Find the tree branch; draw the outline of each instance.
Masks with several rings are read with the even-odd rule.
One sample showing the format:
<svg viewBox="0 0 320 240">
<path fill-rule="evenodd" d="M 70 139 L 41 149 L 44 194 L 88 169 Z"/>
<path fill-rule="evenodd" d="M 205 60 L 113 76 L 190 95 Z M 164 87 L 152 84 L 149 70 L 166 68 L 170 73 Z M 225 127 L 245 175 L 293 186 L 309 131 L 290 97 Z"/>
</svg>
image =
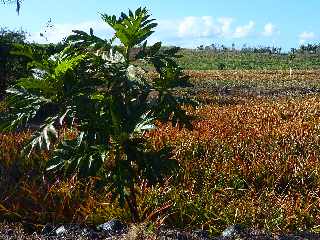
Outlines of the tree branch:
<svg viewBox="0 0 320 240">
<path fill-rule="evenodd" d="M 12 3 L 16 3 L 16 12 L 19 14 L 20 13 L 21 3 L 23 0 L 1 0 L 2 4 Z"/>
</svg>

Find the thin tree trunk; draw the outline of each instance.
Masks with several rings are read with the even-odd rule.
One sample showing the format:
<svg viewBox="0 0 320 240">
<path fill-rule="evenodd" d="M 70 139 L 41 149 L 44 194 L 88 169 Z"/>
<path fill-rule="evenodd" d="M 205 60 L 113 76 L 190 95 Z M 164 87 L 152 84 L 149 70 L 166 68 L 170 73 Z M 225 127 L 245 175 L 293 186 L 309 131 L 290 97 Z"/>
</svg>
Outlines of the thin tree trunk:
<svg viewBox="0 0 320 240">
<path fill-rule="evenodd" d="M 134 186 L 131 186 L 130 189 L 130 196 L 127 196 L 126 199 L 129 206 L 129 207 L 131 214 L 132 222 L 136 223 L 140 222 L 140 219 L 138 210 L 137 205 L 136 196 L 134 188 Z"/>
<path fill-rule="evenodd" d="M 5 63 L 6 62 L 0 60 L 0 100 L 3 100 L 5 95 L 5 91 L 7 86 L 8 77 L 6 72 Z M 1 59 L 1 55 L 0 57 Z"/>
<path fill-rule="evenodd" d="M 7 82 L 8 80 L 7 67 L 6 67 L 8 59 L 9 47 L 8 45 L 1 45 L 0 48 L 0 100 L 2 100 L 4 98 L 5 92 L 8 82 Z"/>
</svg>

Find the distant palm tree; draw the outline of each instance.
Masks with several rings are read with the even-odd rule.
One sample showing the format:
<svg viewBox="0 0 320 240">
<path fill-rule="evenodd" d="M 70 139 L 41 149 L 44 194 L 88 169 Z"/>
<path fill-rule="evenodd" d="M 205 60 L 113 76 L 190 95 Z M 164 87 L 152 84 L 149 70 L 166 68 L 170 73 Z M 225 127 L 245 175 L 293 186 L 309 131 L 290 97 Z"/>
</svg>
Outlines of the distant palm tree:
<svg viewBox="0 0 320 240">
<path fill-rule="evenodd" d="M 4 4 L 11 3 L 15 3 L 16 5 L 16 10 L 18 14 L 19 14 L 21 6 L 21 2 L 24 0 L 2 0 L 0 1 Z"/>
</svg>

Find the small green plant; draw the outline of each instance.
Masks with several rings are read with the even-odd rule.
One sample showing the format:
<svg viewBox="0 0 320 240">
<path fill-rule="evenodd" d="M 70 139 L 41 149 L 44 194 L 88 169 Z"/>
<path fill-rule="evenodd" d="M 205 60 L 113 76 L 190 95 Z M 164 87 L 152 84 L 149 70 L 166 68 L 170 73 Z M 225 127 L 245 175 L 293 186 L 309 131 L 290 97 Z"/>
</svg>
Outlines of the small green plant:
<svg viewBox="0 0 320 240">
<path fill-rule="evenodd" d="M 290 53 L 288 56 L 289 64 L 289 70 L 290 78 L 292 75 L 292 68 L 293 62 L 295 58 L 295 54 L 294 53 Z"/>
<path fill-rule="evenodd" d="M 67 38 L 67 45 L 61 52 L 41 61 L 33 62 L 34 72 L 32 77 L 20 79 L 16 84 L 6 91 L 9 95 L 7 99 L 8 111 L 1 115 L 1 130 L 7 131 L 32 125 L 40 126 L 25 149 L 25 153 L 38 149 L 54 149 L 47 170 L 66 176 L 76 173 L 82 177 L 97 176 L 100 180 L 98 185 L 109 188 L 123 207 L 126 202 L 130 209 L 132 220 L 136 222 L 140 220 L 136 198 L 136 183 L 144 179 L 151 184 L 161 181 L 179 165 L 170 156 L 171 148 L 165 147 L 157 151 L 151 147 L 143 136 L 144 132 L 155 128 L 155 121 L 170 121 L 175 125 L 192 128 L 189 118 L 179 104 L 184 102 L 170 93 L 173 88 L 187 82 L 188 77 L 183 75 L 181 68 L 175 62 L 179 48 L 161 49 L 161 41 L 149 47 L 146 39 L 150 36 L 157 25 L 144 8 L 139 8 L 135 12 L 129 11 L 128 16 L 124 13 L 119 17 L 101 14 L 103 20 L 115 30 L 115 36 L 110 40 L 103 40 L 94 35 L 91 28 L 89 34 L 78 30 Z M 77 138 L 60 141 L 58 125 L 78 131 Z M 144 70 L 140 66 L 144 64 L 152 64 L 158 75 L 154 80 L 146 79 Z M 122 43 L 119 47 L 113 44 L 116 38 Z"/>
<path fill-rule="evenodd" d="M 215 65 L 217 65 L 217 69 L 220 70 L 224 70 L 226 68 L 226 64 L 222 62 L 219 62 Z"/>
</svg>

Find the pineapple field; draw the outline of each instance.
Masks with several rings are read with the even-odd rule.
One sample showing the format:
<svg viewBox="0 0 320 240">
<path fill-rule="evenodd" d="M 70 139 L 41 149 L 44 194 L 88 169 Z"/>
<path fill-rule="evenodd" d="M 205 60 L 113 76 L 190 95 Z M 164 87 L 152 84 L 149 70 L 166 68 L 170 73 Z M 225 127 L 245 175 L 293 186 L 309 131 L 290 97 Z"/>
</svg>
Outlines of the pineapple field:
<svg viewBox="0 0 320 240">
<path fill-rule="evenodd" d="M 212 236 L 218 236 L 230 226 L 241 226 L 248 229 L 262 230 L 270 236 L 308 232 L 315 234 L 320 232 L 320 73 L 317 56 L 298 56 L 294 62 L 288 62 L 289 56 L 263 56 L 270 64 L 259 65 L 260 55 L 246 55 L 200 54 L 196 51 L 164 47 L 159 42 L 149 46 L 145 40 L 151 35 L 156 24 L 145 9 L 141 8 L 118 17 L 101 14 L 101 18 L 116 31 L 114 39 L 104 40 L 91 33 L 76 31 L 68 37 L 64 45 L 55 46 L 13 44 L 14 53 L 27 69 L 24 75 L 5 84 L 6 95 L 0 105 L 0 221 L 12 223 L 19 222 L 36 232 L 42 232 L 47 223 L 62 224 L 72 223 L 93 226 L 114 219 L 136 226 L 143 226 L 143 239 L 155 239 L 154 234 L 163 227 L 191 231 L 199 229 L 206 231 Z M 115 37 L 121 44 L 113 44 Z M 222 60 L 226 62 L 220 70 Z M 243 59 L 250 63 L 248 68 Z M 28 72 L 31 65 L 34 71 Z"/>
<path fill-rule="evenodd" d="M 320 101 L 318 71 L 297 71 L 291 77 L 288 71 L 186 71 L 191 78 L 192 87 L 180 88 L 175 93 L 199 101 L 197 107 L 183 106 L 187 113 L 193 117 L 193 130 L 175 128 L 172 124 L 157 123 L 158 129 L 144 134 L 154 149 L 160 149 L 165 146 L 171 147 L 173 156 L 179 163 L 179 170 L 164 181 L 153 186 L 142 180 L 137 185 L 138 196 L 137 200 L 143 221 L 151 222 L 157 226 L 164 224 L 174 227 L 191 229 L 196 228 L 208 229 L 213 234 L 219 234 L 228 226 L 236 223 L 273 232 L 319 231 L 320 215 L 319 211 L 320 161 Z M 75 176 L 65 180 L 43 175 L 50 152 L 40 154 L 32 154 L 30 158 L 20 156 L 23 144 L 31 137 L 31 132 L 21 132 L 1 135 L 1 217 L 7 219 L 27 219 L 40 225 L 45 221 L 62 222 L 78 222 L 94 224 L 113 218 L 130 221 L 127 206 L 121 208 L 112 199 L 112 195 L 106 191 L 97 193 L 92 189 L 96 179 L 84 182 Z M 61 129 L 70 138 L 74 138 L 76 133 Z"/>
</svg>

